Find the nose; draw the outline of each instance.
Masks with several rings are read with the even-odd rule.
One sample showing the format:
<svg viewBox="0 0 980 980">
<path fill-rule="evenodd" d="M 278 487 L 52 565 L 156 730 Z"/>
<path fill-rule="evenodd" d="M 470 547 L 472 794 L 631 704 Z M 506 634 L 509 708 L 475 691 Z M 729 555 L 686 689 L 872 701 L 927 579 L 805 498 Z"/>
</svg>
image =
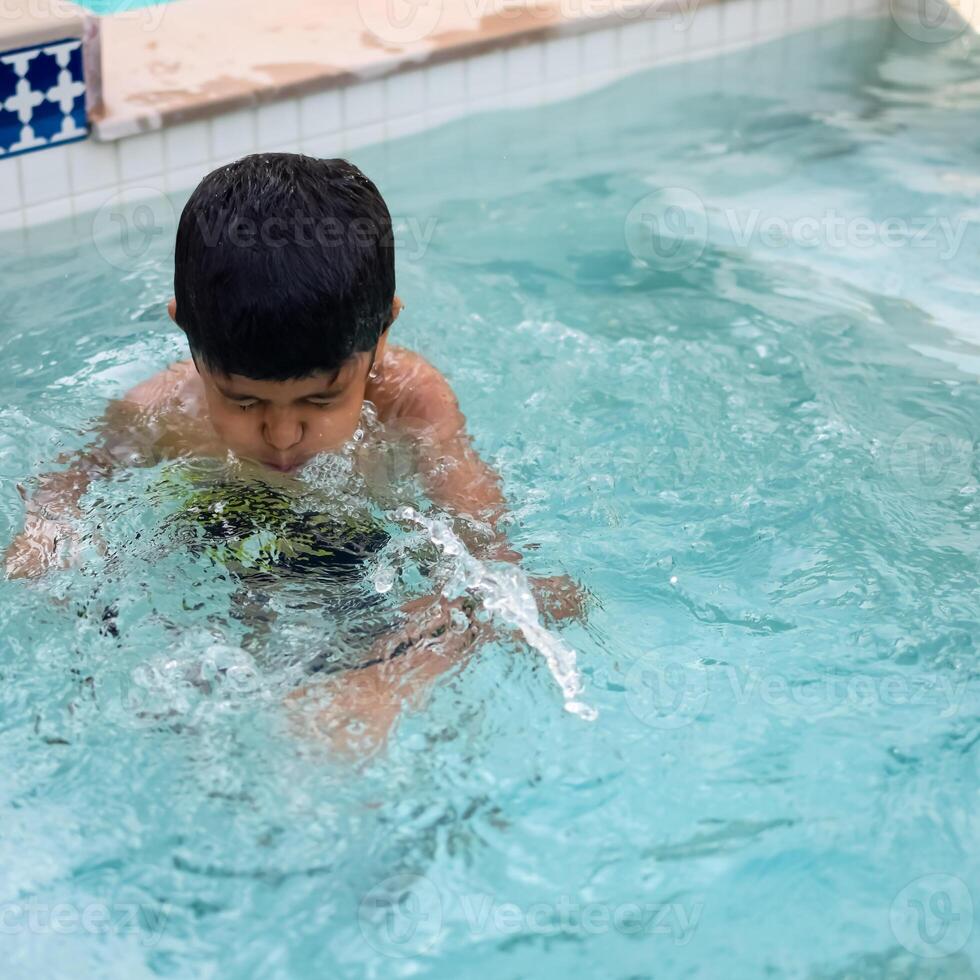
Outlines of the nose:
<svg viewBox="0 0 980 980">
<path fill-rule="evenodd" d="M 290 449 L 301 441 L 303 437 L 303 423 L 288 411 L 283 411 L 273 406 L 268 410 L 264 423 L 264 433 L 267 443 L 278 451 L 285 451 Z"/>
</svg>

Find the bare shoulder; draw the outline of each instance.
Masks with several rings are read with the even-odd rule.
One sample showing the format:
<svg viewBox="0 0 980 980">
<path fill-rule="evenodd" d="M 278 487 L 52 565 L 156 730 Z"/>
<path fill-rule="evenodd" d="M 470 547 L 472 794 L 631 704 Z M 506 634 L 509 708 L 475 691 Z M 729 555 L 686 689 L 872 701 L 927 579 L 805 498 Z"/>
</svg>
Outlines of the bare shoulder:
<svg viewBox="0 0 980 980">
<path fill-rule="evenodd" d="M 400 347 L 389 347 L 381 366 L 380 377 L 368 393 L 385 420 L 398 419 L 434 427 L 439 435 L 447 435 L 459 430 L 465 424 L 456 396 L 444 375 L 433 365 L 418 353 Z"/>
<path fill-rule="evenodd" d="M 173 364 L 129 389 L 118 401 L 130 410 L 134 409 L 153 412 L 158 412 L 179 408 L 187 399 L 189 392 L 193 362 L 189 359 Z"/>
</svg>

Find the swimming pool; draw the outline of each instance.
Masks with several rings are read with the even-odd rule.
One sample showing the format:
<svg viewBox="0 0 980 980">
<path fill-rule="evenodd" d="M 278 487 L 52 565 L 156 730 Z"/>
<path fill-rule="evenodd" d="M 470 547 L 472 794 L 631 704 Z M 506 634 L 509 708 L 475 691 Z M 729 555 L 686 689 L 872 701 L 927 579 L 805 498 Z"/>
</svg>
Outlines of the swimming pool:
<svg viewBox="0 0 980 980">
<path fill-rule="evenodd" d="M 105 16 L 123 14 L 135 10 L 175 2 L 175 0 L 86 0 L 80 5 L 93 13 Z"/>
<path fill-rule="evenodd" d="M 86 497 L 87 526 L 104 525 L 119 559 L 31 584 L 3 581 L 1 921 L 8 976 L 543 976 L 683 977 L 974 975 L 978 963 L 976 830 L 978 678 L 978 393 L 976 45 L 919 45 L 884 22 L 841 24 L 719 59 L 659 69 L 567 104 L 477 117 L 353 155 L 386 195 L 399 226 L 399 340 L 429 356 L 454 382 L 479 449 L 502 473 L 513 513 L 511 535 L 535 574 L 571 573 L 597 597 L 588 622 L 559 634 L 575 652 L 593 722 L 567 711 L 541 654 L 517 642 L 490 643 L 403 719 L 389 750 L 357 767 L 337 762 L 291 732 L 280 704 L 295 659 L 322 640 L 322 616 L 294 609 L 279 620 L 283 669 L 255 666 L 229 609 L 232 587 L 172 544 L 147 493 L 160 473 L 134 470 Z M 39 231 L 27 256 L 12 239 L 0 243 L 3 299 L 2 518 L 8 539 L 22 518 L 15 486 L 83 435 L 108 398 L 184 351 L 164 312 L 173 269 L 166 235 L 149 235 L 150 249 L 112 249 L 85 220 Z"/>
</svg>

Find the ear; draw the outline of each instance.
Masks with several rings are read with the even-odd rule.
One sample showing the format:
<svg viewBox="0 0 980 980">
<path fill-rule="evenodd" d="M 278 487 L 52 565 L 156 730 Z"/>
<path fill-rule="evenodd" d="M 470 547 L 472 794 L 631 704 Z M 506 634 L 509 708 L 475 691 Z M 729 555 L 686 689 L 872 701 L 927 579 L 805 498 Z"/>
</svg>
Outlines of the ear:
<svg viewBox="0 0 980 980">
<path fill-rule="evenodd" d="M 381 333 L 375 349 L 374 362 L 376 368 L 383 362 L 385 354 L 390 325 Z"/>
<path fill-rule="evenodd" d="M 168 313 L 171 319 L 175 324 L 177 323 L 176 314 L 176 302 L 175 298 L 171 298 L 168 303 L 167 307 Z"/>
<path fill-rule="evenodd" d="M 393 300 L 391 318 L 388 325 L 382 332 L 376 345 L 375 358 L 375 364 L 378 365 L 383 361 L 390 329 L 404 307 L 403 301 L 396 295 Z"/>
</svg>

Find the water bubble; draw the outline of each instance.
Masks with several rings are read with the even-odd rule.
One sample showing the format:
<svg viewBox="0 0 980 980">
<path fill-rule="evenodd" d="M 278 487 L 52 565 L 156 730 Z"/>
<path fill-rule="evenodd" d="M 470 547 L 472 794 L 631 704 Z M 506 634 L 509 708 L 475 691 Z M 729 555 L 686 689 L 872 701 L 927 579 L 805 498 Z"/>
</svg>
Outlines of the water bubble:
<svg viewBox="0 0 980 980">
<path fill-rule="evenodd" d="M 395 569 L 389 564 L 382 564 L 376 570 L 373 577 L 373 583 L 375 588 L 378 593 L 385 594 L 389 592 L 394 585 L 395 577 Z"/>
</svg>

